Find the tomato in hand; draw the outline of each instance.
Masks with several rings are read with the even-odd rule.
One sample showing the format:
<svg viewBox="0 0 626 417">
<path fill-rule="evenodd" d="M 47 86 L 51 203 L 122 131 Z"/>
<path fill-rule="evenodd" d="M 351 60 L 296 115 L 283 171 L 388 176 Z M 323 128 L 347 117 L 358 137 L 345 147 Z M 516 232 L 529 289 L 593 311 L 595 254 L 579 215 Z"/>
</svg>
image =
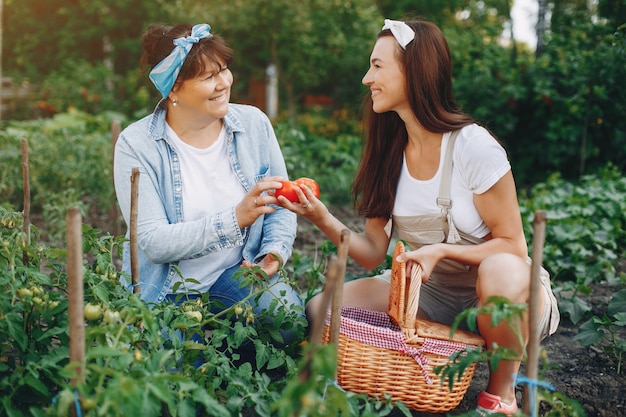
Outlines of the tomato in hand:
<svg viewBox="0 0 626 417">
<path fill-rule="evenodd" d="M 303 177 L 293 181 L 281 181 L 282 185 L 282 188 L 276 189 L 275 194 L 276 197 L 280 196 L 284 196 L 290 201 L 294 203 L 298 203 L 299 199 L 295 189 L 300 187 L 300 185 L 305 185 L 309 187 L 313 192 L 316 197 L 319 198 L 320 192 L 319 186 L 315 180 L 308 178 Z"/>
<path fill-rule="evenodd" d="M 319 198 L 320 194 L 320 188 L 317 182 L 314 180 L 310 178 L 303 177 L 298 179 L 294 181 L 298 186 L 303 185 L 308 186 L 312 191 L 316 198 Z"/>
<path fill-rule="evenodd" d="M 283 187 L 276 189 L 275 194 L 276 197 L 283 196 L 287 198 L 290 201 L 295 203 L 299 201 L 298 197 L 295 190 L 296 185 L 291 181 L 281 181 Z"/>
</svg>

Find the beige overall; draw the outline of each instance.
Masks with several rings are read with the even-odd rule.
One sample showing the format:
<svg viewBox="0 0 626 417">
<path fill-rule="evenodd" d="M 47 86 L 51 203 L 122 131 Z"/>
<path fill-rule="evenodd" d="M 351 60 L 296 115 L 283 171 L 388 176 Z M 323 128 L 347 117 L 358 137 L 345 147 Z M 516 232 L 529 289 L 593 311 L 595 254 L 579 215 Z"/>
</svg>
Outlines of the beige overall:
<svg viewBox="0 0 626 417">
<path fill-rule="evenodd" d="M 476 294 L 477 266 L 466 265 L 449 259 L 443 259 L 434 268 L 427 282 L 422 285 L 419 304 L 421 313 L 430 320 L 450 325 L 463 310 L 476 306 L 478 300 Z M 452 153 L 458 130 L 451 134 L 446 151 L 437 204 L 441 209 L 441 213 L 436 215 L 400 216 L 392 215 L 392 223 L 399 239 L 405 241 L 413 251 L 425 245 L 444 242 L 451 244 L 470 245 L 483 243 L 483 239 L 474 237 L 457 230 L 452 220 L 451 213 L 452 200 L 450 195 L 452 170 Z M 545 295 L 546 305 L 540 322 L 542 338 L 556 331 L 560 318 L 556 300 L 551 290 L 549 273 L 541 267 L 541 280 Z M 385 272 L 380 278 L 387 279 Z"/>
</svg>

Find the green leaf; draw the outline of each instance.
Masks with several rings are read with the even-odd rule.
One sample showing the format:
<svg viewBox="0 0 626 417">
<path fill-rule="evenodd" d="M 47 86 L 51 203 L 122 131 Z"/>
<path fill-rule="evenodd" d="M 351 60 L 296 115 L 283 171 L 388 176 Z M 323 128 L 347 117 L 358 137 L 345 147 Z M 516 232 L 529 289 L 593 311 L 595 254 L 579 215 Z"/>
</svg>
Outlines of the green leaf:
<svg viewBox="0 0 626 417">
<path fill-rule="evenodd" d="M 270 358 L 269 353 L 267 346 L 260 341 L 257 338 L 254 342 L 256 354 L 256 367 L 261 368 L 266 364 Z"/>
<path fill-rule="evenodd" d="M 285 363 L 285 361 L 283 357 L 279 355 L 271 355 L 269 359 L 267 366 L 267 370 L 275 369 L 281 366 Z"/>
<path fill-rule="evenodd" d="M 273 340 L 279 343 L 284 343 L 284 340 L 282 335 L 277 328 L 268 328 L 267 330 Z"/>
<path fill-rule="evenodd" d="M 621 313 L 616 313 L 614 316 L 615 319 L 614 324 L 618 326 L 626 326 L 626 312 L 619 312 Z"/>
<path fill-rule="evenodd" d="M 580 297 L 575 296 L 570 299 L 561 299 L 559 303 L 559 308 L 562 313 L 567 313 L 574 324 L 578 323 L 590 310 L 591 312 L 591 307 L 584 301 Z"/>
<path fill-rule="evenodd" d="M 578 334 L 574 337 L 583 346 L 588 346 L 596 343 L 602 339 L 605 335 L 605 332 L 601 328 L 597 322 L 591 319 L 581 325 L 579 329 Z"/>
<path fill-rule="evenodd" d="M 45 396 L 50 396 L 50 393 L 48 389 L 42 382 L 31 375 L 26 375 L 23 380 L 25 384 L 31 387 L 36 391 Z"/>
<path fill-rule="evenodd" d="M 23 331 L 22 324 L 22 316 L 18 313 L 8 313 L 5 317 L 9 335 L 12 337 L 21 349 L 22 351 L 26 349 L 27 343 L 27 333 Z"/>
<path fill-rule="evenodd" d="M 124 355 L 124 354 L 121 350 L 105 346 L 96 346 L 88 349 L 86 353 L 86 358 L 89 359 L 101 358 L 118 357 Z"/>
<path fill-rule="evenodd" d="M 608 308 L 607 314 L 610 316 L 614 316 L 620 313 L 626 313 L 626 289 L 622 289 L 613 295 L 609 303 Z"/>
</svg>

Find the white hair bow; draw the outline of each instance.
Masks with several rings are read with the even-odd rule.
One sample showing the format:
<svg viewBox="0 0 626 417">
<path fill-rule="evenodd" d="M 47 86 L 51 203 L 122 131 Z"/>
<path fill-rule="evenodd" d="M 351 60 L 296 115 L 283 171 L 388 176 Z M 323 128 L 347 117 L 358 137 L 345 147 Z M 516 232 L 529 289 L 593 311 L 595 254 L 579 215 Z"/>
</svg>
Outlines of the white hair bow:
<svg viewBox="0 0 626 417">
<path fill-rule="evenodd" d="M 406 45 L 412 41 L 415 37 L 415 33 L 405 22 L 387 19 L 384 20 L 384 25 L 381 30 L 389 29 L 403 49 L 406 49 Z"/>
</svg>

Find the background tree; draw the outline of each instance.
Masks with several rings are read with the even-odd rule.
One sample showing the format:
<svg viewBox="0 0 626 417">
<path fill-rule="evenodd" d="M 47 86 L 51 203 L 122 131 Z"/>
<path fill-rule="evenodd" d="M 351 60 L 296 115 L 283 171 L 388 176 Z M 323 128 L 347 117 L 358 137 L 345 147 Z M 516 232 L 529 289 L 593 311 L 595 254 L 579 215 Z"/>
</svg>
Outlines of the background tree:
<svg viewBox="0 0 626 417">
<path fill-rule="evenodd" d="M 83 60 L 93 64 L 109 61 L 116 72 L 120 74 L 137 67 L 137 42 L 146 24 L 156 21 L 168 20 L 171 15 L 170 8 L 162 6 L 163 1 L 131 0 L 45 0 L 5 0 L 5 9 L 3 25 L 5 40 L 3 51 L 5 67 L 37 80 L 68 62 Z"/>
<path fill-rule="evenodd" d="M 36 86 L 37 114 L 45 117 L 74 107 L 92 113 L 113 109 L 133 119 L 152 110 L 159 95 L 138 70 L 141 32 L 151 23 L 208 22 L 235 48 L 236 60 L 232 66 L 236 79 L 232 99 L 244 98 L 254 80 L 264 82 L 267 65 L 275 64 L 279 72 L 281 104 L 289 113 L 292 121 L 303 111 L 302 100 L 306 95 L 324 95 L 334 98 L 335 107 L 351 106 L 344 119 L 354 119 L 365 89 L 360 84 L 374 40 L 385 16 L 397 19 L 416 14 L 439 24 L 449 41 L 454 59 L 454 80 L 457 97 L 465 109 L 499 136 L 509 150 L 519 185 L 531 185 L 555 171 L 572 180 L 611 161 L 621 170 L 626 168 L 624 116 L 626 66 L 624 48 L 625 8 L 623 0 L 554 0 L 546 2 L 546 29 L 538 28 L 543 42 L 540 55 L 502 38 L 502 32 L 512 30 L 510 14 L 511 0 L 458 1 L 400 0 L 305 0 L 295 5 L 288 0 L 237 0 L 227 1 L 167 0 L 64 0 L 4 0 L 3 27 L 3 73 L 18 81 L 27 76 Z M 325 129 L 330 140 L 336 139 L 338 130 Z M 33 117 L 30 106 L 19 117 Z"/>
<path fill-rule="evenodd" d="M 382 18 L 372 0 L 335 1 L 331 0 L 311 0 L 299 3 L 296 8 L 290 0 L 239 0 L 231 2 L 214 2 L 208 7 L 189 1 L 189 7 L 196 19 L 213 22 L 214 30 L 225 37 L 236 52 L 236 62 L 233 66 L 237 73 L 238 92 L 247 89 L 249 80 L 264 80 L 267 66 L 273 64 L 277 66 L 282 98 L 287 105 L 290 117 L 294 119 L 303 96 L 307 94 L 319 94 L 332 96 L 337 106 L 358 101 L 362 92 L 359 74 L 365 72 L 370 51 L 376 34 L 382 25 Z"/>
</svg>

